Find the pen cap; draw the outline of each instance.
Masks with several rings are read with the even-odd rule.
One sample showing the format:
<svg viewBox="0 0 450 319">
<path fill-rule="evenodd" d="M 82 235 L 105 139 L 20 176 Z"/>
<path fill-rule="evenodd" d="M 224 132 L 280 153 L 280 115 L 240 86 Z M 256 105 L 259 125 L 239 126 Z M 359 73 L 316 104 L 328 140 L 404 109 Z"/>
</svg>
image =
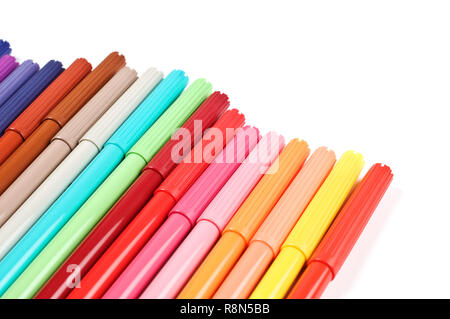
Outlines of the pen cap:
<svg viewBox="0 0 450 319">
<path fill-rule="evenodd" d="M 11 52 L 11 50 L 9 42 L 2 40 L 0 40 L 0 56 L 1 56 L 12 53 Z"/>
<path fill-rule="evenodd" d="M 70 119 L 84 104 L 88 102 L 91 97 L 118 71 L 125 65 L 125 60 L 124 56 L 120 55 L 116 52 L 114 52 L 109 55 L 91 72 L 51 111 L 47 115 L 44 120 L 51 120 L 57 123 L 62 128 Z"/>
<path fill-rule="evenodd" d="M 153 123 L 153 119 L 165 110 L 181 93 L 187 84 L 188 80 L 183 71 L 177 70 L 173 71 L 163 80 L 156 87 L 150 94 L 128 118 L 111 137 L 105 144 L 113 144 L 120 148 L 125 154 L 136 142 L 148 129 Z"/>
<path fill-rule="evenodd" d="M 335 155 L 333 151 L 329 150 L 325 147 L 320 147 L 312 153 L 310 157 L 294 179 L 253 237 L 251 242 L 261 241 L 267 244 L 273 251 L 274 255 L 276 255 L 282 244 L 310 201 L 329 173 L 335 162 Z"/>
<path fill-rule="evenodd" d="M 0 83 L 0 106 L 4 104 L 28 79 L 39 70 L 39 65 L 31 60 L 27 60 L 22 63 L 5 79 Z"/>
<path fill-rule="evenodd" d="M 287 188 L 292 180 L 297 174 L 308 156 L 310 151 L 308 145 L 305 141 L 300 141 L 297 139 L 292 139 L 286 146 L 281 153 L 278 159 L 278 163 L 272 165 L 280 165 L 274 174 L 267 174 L 264 176 L 227 225 L 224 231 L 231 231 L 240 234 L 248 243 L 256 231 Z"/>
<path fill-rule="evenodd" d="M 270 132 L 263 137 L 242 164 L 231 177 L 199 218 L 197 222 L 204 220 L 214 223 L 221 232 L 225 226 L 247 196 L 252 190 L 269 167 L 273 163 L 284 146 L 284 138 L 276 133 Z"/>
<path fill-rule="evenodd" d="M 381 164 L 376 164 L 371 167 L 362 180 L 357 186 L 348 199 L 319 245 L 310 259 L 310 263 L 318 262 L 329 266 L 334 277 L 338 272 L 349 254 L 389 186 L 392 180 L 393 176 L 390 168 Z"/>
<path fill-rule="evenodd" d="M 283 247 L 293 247 L 302 252 L 306 259 L 309 258 L 331 223 L 357 179 L 363 167 L 364 163 L 362 155 L 351 151 L 348 151 L 343 154 L 306 209 L 302 216 L 289 235 L 283 245 Z"/>
<path fill-rule="evenodd" d="M 135 110 L 144 99 L 158 84 L 162 79 L 163 73 L 154 68 L 150 68 L 135 81 L 131 86 L 108 110 L 88 131 L 81 139 L 80 141 L 86 140 L 92 142 L 100 150 L 106 142 L 122 124 Z"/>
<path fill-rule="evenodd" d="M 129 151 L 129 153 L 135 153 L 142 157 L 147 163 L 170 138 L 172 133 L 186 121 L 190 116 L 209 95 L 211 94 L 212 88 L 211 84 L 204 79 L 198 79 L 189 86 L 158 119 Z"/>
<path fill-rule="evenodd" d="M 208 166 L 210 164 L 203 159 L 204 150 L 210 146 L 208 145 L 215 144 L 216 139 L 212 139 L 214 131 L 209 130 L 205 135 L 200 142 L 196 144 L 191 152 L 196 153 L 200 153 L 202 157 L 200 163 L 183 161 L 176 167 L 155 192 L 165 192 L 171 196 L 177 202 L 204 171 Z M 222 132 L 226 131 L 227 128 L 231 128 L 235 129 L 242 126 L 246 118 L 236 110 L 229 110 L 224 113 L 213 126 L 217 128 Z M 228 133 L 222 141 L 222 146 L 223 148 L 230 138 L 234 137 Z M 193 155 L 188 154 L 186 158 L 192 158 Z"/>
<path fill-rule="evenodd" d="M 169 214 L 177 213 L 185 216 L 190 222 L 192 227 L 195 223 L 197 219 L 204 210 L 238 167 L 247 156 L 250 151 L 254 148 L 257 142 L 257 138 L 252 138 L 246 139 L 242 137 L 252 135 L 258 137 L 259 134 L 257 129 L 252 127 L 244 127 L 226 146 L 224 150 L 218 155 L 214 161 L 197 180 L 176 205 Z"/>
<path fill-rule="evenodd" d="M 174 133 L 172 137 L 156 155 L 151 160 L 143 170 L 152 170 L 159 174 L 164 179 L 167 177 L 177 164 L 172 159 L 172 151 L 175 146 L 178 146 L 182 149 L 192 148 L 202 137 L 203 132 L 213 125 L 215 121 L 219 118 L 228 107 L 230 103 L 227 95 L 216 91 L 208 97 L 192 115 L 177 132 Z M 181 131 L 190 133 L 190 138 L 185 138 Z M 200 122 L 201 130 L 197 129 L 197 123 Z M 173 138 L 179 136 L 179 139 Z"/>
<path fill-rule="evenodd" d="M 124 67 L 112 77 L 83 107 L 80 111 L 76 113 L 68 123 L 57 133 L 53 139 L 54 140 L 58 139 L 64 142 L 73 150 L 82 136 L 103 114 L 125 91 L 137 78 L 137 72 L 127 67 Z"/>
<path fill-rule="evenodd" d="M 4 80 L 18 65 L 18 63 L 15 58 L 9 55 L 6 55 L 0 58 L 0 82 Z"/>
<path fill-rule="evenodd" d="M 63 70 L 61 62 L 51 60 L 40 70 L 36 73 L 7 100 L 0 108 L 0 131 L 4 131 L 22 112 L 26 107 L 30 105 L 33 101 Z"/>
<path fill-rule="evenodd" d="M 46 114 L 62 100 L 91 70 L 91 65 L 86 59 L 80 58 L 75 61 L 45 89 L 9 127 L 7 130 L 14 131 L 21 135 L 23 139 L 27 138 L 39 124 Z"/>
</svg>

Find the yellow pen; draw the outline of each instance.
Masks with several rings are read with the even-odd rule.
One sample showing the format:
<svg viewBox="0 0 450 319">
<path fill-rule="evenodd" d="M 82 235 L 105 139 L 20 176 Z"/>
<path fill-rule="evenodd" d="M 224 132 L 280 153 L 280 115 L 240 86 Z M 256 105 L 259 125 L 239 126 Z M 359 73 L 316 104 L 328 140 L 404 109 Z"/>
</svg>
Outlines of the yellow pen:
<svg viewBox="0 0 450 319">
<path fill-rule="evenodd" d="M 328 177 L 324 182 L 283 244 L 279 254 L 257 286 L 250 297 L 252 299 L 283 298 L 298 275 L 307 259 L 309 258 L 332 222 L 353 186 L 357 179 L 364 165 L 364 161 L 362 155 L 351 151 L 347 151 L 342 156 L 330 173 Z"/>
</svg>

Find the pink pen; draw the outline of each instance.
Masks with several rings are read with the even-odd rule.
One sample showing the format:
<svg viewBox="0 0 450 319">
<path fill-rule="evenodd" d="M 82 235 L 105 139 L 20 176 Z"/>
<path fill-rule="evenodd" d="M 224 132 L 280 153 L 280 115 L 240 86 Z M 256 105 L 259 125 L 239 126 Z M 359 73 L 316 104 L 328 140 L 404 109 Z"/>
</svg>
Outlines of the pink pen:
<svg viewBox="0 0 450 319">
<path fill-rule="evenodd" d="M 273 163 L 284 146 L 284 138 L 276 133 L 267 133 L 260 141 L 247 158 L 218 193 L 198 219 L 196 225 L 141 295 L 140 299 L 153 298 L 163 298 L 167 299 L 174 298 L 183 287 L 197 267 L 202 261 L 219 237 L 223 229 L 236 211 L 267 170 L 269 166 Z"/>
<path fill-rule="evenodd" d="M 132 299 L 138 297 L 193 227 L 197 219 L 258 142 L 259 138 L 258 129 L 247 126 L 237 132 L 235 136 L 221 153 L 193 185 L 170 212 L 167 219 L 104 295 L 102 299 Z"/>
</svg>

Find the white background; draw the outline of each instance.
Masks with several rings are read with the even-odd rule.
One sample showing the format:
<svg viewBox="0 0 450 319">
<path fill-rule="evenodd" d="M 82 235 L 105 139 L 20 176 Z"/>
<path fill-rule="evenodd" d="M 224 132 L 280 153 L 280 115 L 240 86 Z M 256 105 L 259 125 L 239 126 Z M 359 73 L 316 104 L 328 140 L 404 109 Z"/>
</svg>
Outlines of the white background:
<svg viewBox="0 0 450 319">
<path fill-rule="evenodd" d="M 335 150 L 339 157 L 348 148 L 361 152 L 366 157 L 366 168 L 377 161 L 391 165 L 395 175 L 394 182 L 335 281 L 329 286 L 324 298 L 369 298 L 450 297 L 449 204 L 449 160 L 450 50 L 450 4 L 445 1 L 161 1 L 41 1 L 2 1 L 0 25 L 0 38 L 9 40 L 15 56 L 22 60 L 31 58 L 43 65 L 48 59 L 58 59 L 68 66 L 76 57 L 86 57 L 94 66 L 111 51 L 118 50 L 127 57 L 128 65 L 142 73 L 147 67 L 155 66 L 167 73 L 174 68 L 183 68 L 191 78 L 204 77 L 211 81 L 216 89 L 227 92 L 233 105 L 246 114 L 248 123 L 260 127 L 263 132 L 274 130 L 284 134 L 286 138 L 299 137 L 308 141 L 312 149 L 325 145 Z"/>
</svg>

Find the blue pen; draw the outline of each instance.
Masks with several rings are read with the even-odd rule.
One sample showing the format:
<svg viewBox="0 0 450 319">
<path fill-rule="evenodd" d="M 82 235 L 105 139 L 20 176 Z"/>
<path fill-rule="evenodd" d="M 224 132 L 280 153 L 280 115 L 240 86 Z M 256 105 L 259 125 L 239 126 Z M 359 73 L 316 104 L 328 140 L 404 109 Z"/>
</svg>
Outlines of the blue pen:
<svg viewBox="0 0 450 319">
<path fill-rule="evenodd" d="M 51 60 L 40 70 L 36 73 L 11 96 L 0 108 L 0 134 L 3 134 L 4 130 L 32 103 L 34 99 L 38 97 L 43 90 L 64 70 L 61 63 L 57 61 Z"/>
<path fill-rule="evenodd" d="M 12 53 L 11 52 L 11 50 L 9 42 L 2 40 L 0 40 L 0 57 L 4 55 Z"/>
<path fill-rule="evenodd" d="M 0 295 L 2 295 L 48 243 L 117 166 L 129 150 L 181 93 L 189 81 L 183 71 L 175 70 L 170 73 L 149 95 L 111 137 L 105 144 L 102 150 L 75 180 L 0 262 Z"/>
<path fill-rule="evenodd" d="M 39 65 L 31 60 L 27 60 L 22 63 L 10 74 L 0 84 L 0 106 L 4 104 L 15 92 L 39 70 Z"/>
</svg>

